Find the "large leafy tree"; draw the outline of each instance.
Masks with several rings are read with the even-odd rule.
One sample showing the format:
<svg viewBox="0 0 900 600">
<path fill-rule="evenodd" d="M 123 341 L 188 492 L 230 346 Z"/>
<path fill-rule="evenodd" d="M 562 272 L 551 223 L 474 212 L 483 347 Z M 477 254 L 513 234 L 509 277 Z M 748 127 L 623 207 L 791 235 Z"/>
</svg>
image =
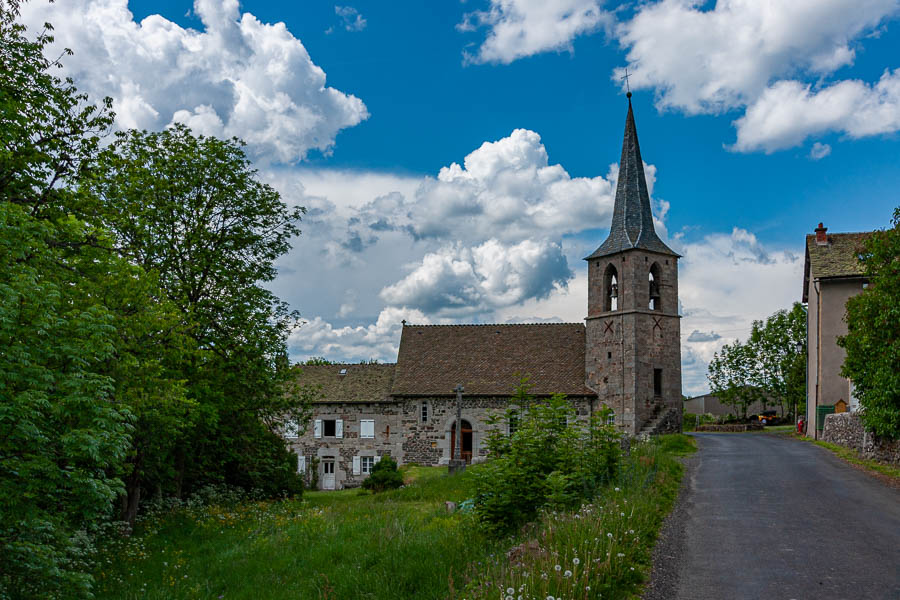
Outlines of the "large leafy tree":
<svg viewBox="0 0 900 600">
<path fill-rule="evenodd" d="M 208 483 L 224 483 L 259 488 L 271 494 L 299 492 L 295 462 L 276 433 L 289 421 L 306 422 L 305 398 L 286 385 L 290 376 L 286 354 L 286 339 L 298 318 L 263 285 L 276 276 L 274 261 L 288 250 L 304 209 L 287 207 L 275 190 L 259 181 L 239 141 L 194 136 L 187 128 L 179 125 L 161 132 L 132 131 L 119 134 L 116 144 L 105 153 L 101 168 L 83 188 L 87 197 L 97 199 L 90 212 L 114 233 L 117 252 L 156 278 L 164 300 L 174 305 L 181 327 L 190 343 L 178 345 L 183 354 L 169 365 L 184 383 L 188 403 L 177 430 L 159 431 L 157 416 L 137 425 L 128 490 L 128 518 L 132 517 L 142 490 L 159 490 L 180 495 Z"/>
<path fill-rule="evenodd" d="M 51 71 L 59 64 L 44 57 L 44 47 L 52 41 L 48 30 L 31 40 L 17 20 L 17 2 L 0 2 L 0 597 L 77 597 L 89 593 L 91 578 L 83 573 L 79 532 L 106 516 L 121 485 L 116 475 L 128 443 L 128 412 L 116 399 L 116 380 L 108 371 L 117 354 L 116 314 L 99 295 L 101 280 L 132 281 L 141 274 L 103 249 L 109 238 L 103 230 L 73 216 L 70 209 L 80 201 L 73 187 L 95 167 L 100 139 L 112 122 L 109 100 L 94 106 L 67 81 L 55 77 Z"/>
<path fill-rule="evenodd" d="M 875 232 L 866 242 L 859 258 L 869 282 L 867 289 L 850 299 L 846 306 L 847 335 L 838 339 L 838 344 L 847 351 L 841 374 L 853 380 L 854 390 L 862 408 L 861 417 L 866 427 L 878 435 L 890 438 L 900 438 L 900 206 L 894 211 L 891 229 Z"/>
<path fill-rule="evenodd" d="M 783 415 L 786 407 L 792 411 L 804 401 L 805 390 L 806 342 L 806 311 L 801 303 L 795 303 L 790 310 L 778 310 L 763 321 L 754 321 L 748 343 L 756 363 L 752 384 L 763 391 L 768 400 L 780 406 Z"/>
<path fill-rule="evenodd" d="M 746 342 L 737 341 L 726 345 L 714 355 L 708 369 L 708 377 L 712 392 L 746 418 L 749 406 L 758 401 L 764 406 L 770 402 L 780 407 L 783 415 L 787 406 L 792 409 L 800 405 L 805 394 L 806 320 L 806 311 L 800 303 L 795 303 L 791 309 L 777 311 L 764 320 L 757 320 L 752 323 L 750 335 Z"/>
</svg>

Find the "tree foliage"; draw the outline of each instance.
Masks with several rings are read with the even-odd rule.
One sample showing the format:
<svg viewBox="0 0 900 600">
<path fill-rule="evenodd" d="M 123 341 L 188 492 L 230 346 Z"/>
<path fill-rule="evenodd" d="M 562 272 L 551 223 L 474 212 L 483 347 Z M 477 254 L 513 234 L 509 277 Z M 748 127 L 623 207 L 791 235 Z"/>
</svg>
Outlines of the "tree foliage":
<svg viewBox="0 0 900 600">
<path fill-rule="evenodd" d="M 158 411 L 158 404 L 134 406 L 139 417 L 132 454 L 126 517 L 132 519 L 143 488 L 181 495 L 212 482 L 259 488 L 270 494 L 300 492 L 295 460 L 276 433 L 289 422 L 302 423 L 306 420 L 304 397 L 286 385 L 290 377 L 285 344 L 298 316 L 262 285 L 275 277 L 274 260 L 288 250 L 304 209 L 287 207 L 273 188 L 259 181 L 239 141 L 194 136 L 180 124 L 161 132 L 130 131 L 118 134 L 116 143 L 103 153 L 98 170 L 82 185 L 85 196 L 94 200 L 89 213 L 113 233 L 116 252 L 156 278 L 162 302 L 173 305 L 184 340 L 169 347 L 168 369 L 183 383 L 187 402 L 180 410 L 177 426 L 167 430 L 161 426 L 172 414 Z"/>
<path fill-rule="evenodd" d="M 749 338 L 746 342 L 737 341 L 726 345 L 715 354 L 709 365 L 708 376 L 712 393 L 735 409 L 735 413 L 747 417 L 748 408 L 758 401 L 764 406 L 771 402 L 780 407 L 783 415 L 786 407 L 792 408 L 801 405 L 805 397 L 806 329 L 806 311 L 800 303 L 795 303 L 790 310 L 779 310 L 764 320 L 753 321 Z"/>
<path fill-rule="evenodd" d="M 878 435 L 890 438 L 900 438 L 900 206 L 893 213 L 892 228 L 874 233 L 864 244 L 860 257 L 869 285 L 863 292 L 849 299 L 846 306 L 847 335 L 838 339 L 838 344 L 845 349 L 846 355 L 841 374 L 852 380 L 855 394 L 862 408 L 861 417 L 866 427 Z"/>
<path fill-rule="evenodd" d="M 105 281 L 129 279 L 133 274 L 130 267 L 102 250 L 104 231 L 72 216 L 67 208 L 79 200 L 71 188 L 94 167 L 101 136 L 112 122 L 108 100 L 94 107 L 71 84 L 49 73 L 58 64 L 45 58 L 42 51 L 52 40 L 47 31 L 31 41 L 16 19 L 16 4 L 0 4 L 0 266 L 0 532 L 0 597 L 45 597 L 63 592 L 72 596 L 87 594 L 91 578 L 82 572 L 79 531 L 105 516 L 121 486 L 114 471 L 127 450 L 128 412 L 115 401 L 115 382 L 106 369 L 116 352 L 115 313 L 96 296 Z"/>
<path fill-rule="evenodd" d="M 477 474 L 476 483 L 475 511 L 484 527 L 495 534 L 503 534 L 534 518 L 542 507 L 571 508 L 596 496 L 598 490 L 616 477 L 621 453 L 619 443 L 621 435 L 612 425 L 607 425 L 608 410 L 599 411 L 587 424 L 577 424 L 573 406 L 564 395 L 556 395 L 544 401 L 536 401 L 528 392 L 527 379 L 516 390 L 513 401 L 519 408 L 504 415 L 507 421 L 514 416 L 519 424 L 513 435 L 507 435 L 502 428 L 496 428 L 488 434 L 486 443 L 491 459 Z"/>
<path fill-rule="evenodd" d="M 109 98 L 94 104 L 69 81 L 52 75 L 60 62 L 45 58 L 51 26 L 32 40 L 18 20 L 17 3 L 0 1 L 0 447 L 0 598 L 87 597 L 91 584 L 86 557 L 90 529 L 111 516 L 118 497 L 123 517 L 133 518 L 142 492 L 179 495 L 206 483 L 228 483 L 275 495 L 300 491 L 295 458 L 276 434 L 288 419 L 302 425 L 306 417 L 304 389 L 287 390 L 286 338 L 296 318 L 263 284 L 274 277 L 274 260 L 288 249 L 302 209 L 288 209 L 272 189 L 258 182 L 238 142 L 195 137 L 180 126 L 164 133 L 126 132 L 112 144 L 106 143 L 113 120 Z"/>
</svg>

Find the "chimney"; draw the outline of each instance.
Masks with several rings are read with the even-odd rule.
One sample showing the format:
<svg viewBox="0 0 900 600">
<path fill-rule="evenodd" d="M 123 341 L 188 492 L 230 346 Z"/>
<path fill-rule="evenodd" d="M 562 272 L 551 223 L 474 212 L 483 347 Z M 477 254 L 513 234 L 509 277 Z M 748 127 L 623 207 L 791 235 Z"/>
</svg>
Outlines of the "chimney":
<svg viewBox="0 0 900 600">
<path fill-rule="evenodd" d="M 827 228 L 822 225 L 824 224 L 820 222 L 815 230 L 816 236 L 816 244 L 820 246 L 827 245 L 828 243 L 826 232 L 827 232 Z"/>
</svg>

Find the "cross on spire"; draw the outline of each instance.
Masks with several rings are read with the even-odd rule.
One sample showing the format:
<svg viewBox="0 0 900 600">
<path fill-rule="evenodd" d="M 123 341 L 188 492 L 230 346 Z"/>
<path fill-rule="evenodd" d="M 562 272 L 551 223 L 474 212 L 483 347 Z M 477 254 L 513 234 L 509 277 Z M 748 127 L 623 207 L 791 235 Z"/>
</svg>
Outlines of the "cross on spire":
<svg viewBox="0 0 900 600">
<path fill-rule="evenodd" d="M 627 66 L 626 65 L 624 72 L 626 73 L 620 79 L 625 81 L 626 84 L 627 96 L 629 99 L 631 96 L 629 78 L 633 74 L 629 74 Z"/>
</svg>

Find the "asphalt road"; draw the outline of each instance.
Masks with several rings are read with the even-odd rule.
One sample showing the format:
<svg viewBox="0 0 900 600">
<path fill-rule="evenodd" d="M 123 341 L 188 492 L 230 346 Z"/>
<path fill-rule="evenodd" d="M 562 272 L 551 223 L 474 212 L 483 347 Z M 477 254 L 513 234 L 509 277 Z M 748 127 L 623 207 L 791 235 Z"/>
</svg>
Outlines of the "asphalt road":
<svg viewBox="0 0 900 600">
<path fill-rule="evenodd" d="M 676 538 L 660 541 L 669 551 L 669 589 L 657 589 L 659 597 L 687 600 L 724 599 L 900 599 L 900 492 L 845 463 L 821 447 L 774 435 L 754 434 L 695 434 L 699 449 L 688 472 L 689 477 L 674 516 L 681 522 L 667 534 Z"/>
</svg>

